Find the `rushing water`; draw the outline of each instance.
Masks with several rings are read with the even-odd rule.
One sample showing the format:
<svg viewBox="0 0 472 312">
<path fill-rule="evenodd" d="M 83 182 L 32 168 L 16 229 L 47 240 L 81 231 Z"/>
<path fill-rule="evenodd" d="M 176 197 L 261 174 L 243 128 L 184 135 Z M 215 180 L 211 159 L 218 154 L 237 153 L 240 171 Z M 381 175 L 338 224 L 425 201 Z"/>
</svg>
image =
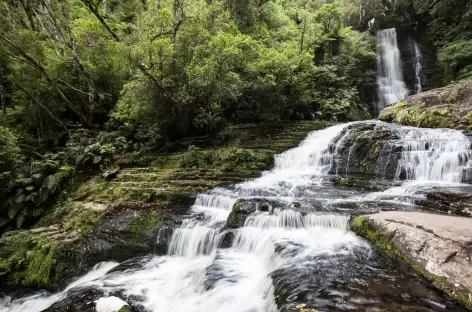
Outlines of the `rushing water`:
<svg viewBox="0 0 472 312">
<path fill-rule="evenodd" d="M 0 312 L 28 312 L 39 311 L 66 297 L 69 290 L 93 287 L 115 295 L 147 311 L 192 311 L 199 312 L 214 311 L 269 312 L 292 308 L 301 303 L 312 305 L 319 311 L 360 311 L 367 308 L 393 306 L 406 311 L 445 311 L 447 302 L 415 278 L 393 264 L 378 260 L 368 243 L 348 230 L 348 216 L 335 209 L 339 201 L 405 201 L 408 196 L 416 194 L 420 184 L 426 186 L 459 183 L 466 179 L 471 157 L 470 143 L 462 133 L 454 130 L 419 129 L 385 124 L 375 121 L 363 123 L 382 124 L 397 132 L 400 139 L 393 143 L 402 149 L 397 171 L 397 180 L 409 180 L 384 192 L 365 194 L 334 187 L 328 180 L 337 156 L 349 133 L 342 131 L 353 124 L 344 124 L 313 132 L 297 147 L 276 156 L 274 169 L 263 173 L 262 177 L 226 188 L 218 188 L 206 193 L 199 194 L 192 208 L 192 213 L 172 235 L 167 256 L 149 256 L 135 261 L 132 266 L 106 273 L 117 265 L 110 263 L 99 266 L 58 294 L 37 294 L 24 298 L 0 302 Z M 226 221 L 235 204 L 242 200 L 255 202 L 258 209 L 247 217 L 243 226 L 236 230 L 225 229 Z M 230 244 L 225 246 L 225 239 L 229 233 L 235 235 Z"/>
<path fill-rule="evenodd" d="M 415 84 L 416 93 L 421 93 L 422 91 L 422 81 L 421 77 L 422 73 L 422 54 L 420 49 L 417 43 L 415 42 L 414 41 L 415 57 L 415 75 L 416 79 Z"/>
<path fill-rule="evenodd" d="M 403 79 L 401 58 L 400 57 L 400 51 L 398 47 L 397 36 L 396 30 L 394 28 L 377 31 L 377 38 L 378 49 L 377 54 L 377 68 L 378 74 L 377 78 L 378 88 L 378 101 L 376 104 L 377 112 L 379 112 L 387 105 L 401 101 L 408 95 L 408 89 L 407 89 Z"/>
</svg>

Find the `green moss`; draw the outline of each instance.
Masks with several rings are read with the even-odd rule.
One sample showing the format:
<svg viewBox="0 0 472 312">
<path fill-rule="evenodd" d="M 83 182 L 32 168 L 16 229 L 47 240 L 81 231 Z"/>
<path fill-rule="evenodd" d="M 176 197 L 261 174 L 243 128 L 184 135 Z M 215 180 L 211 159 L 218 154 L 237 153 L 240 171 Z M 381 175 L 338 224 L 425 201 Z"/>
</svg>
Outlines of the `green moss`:
<svg viewBox="0 0 472 312">
<path fill-rule="evenodd" d="M 143 236 L 147 231 L 151 231 L 157 228 L 159 224 L 160 220 L 160 218 L 155 214 L 146 214 L 138 216 L 132 221 L 131 230 L 131 231 L 134 235 L 137 240 L 141 239 Z"/>
<path fill-rule="evenodd" d="M 395 119 L 398 113 L 407 107 L 408 105 L 406 101 L 402 101 L 398 103 L 397 104 L 385 107 L 380 114 L 379 119 L 383 121 L 389 122 L 393 122 Z"/>
<path fill-rule="evenodd" d="M 59 249 L 58 242 L 53 241 L 43 234 L 36 234 L 26 231 L 16 231 L 5 234 L 0 240 L 0 276 L 2 283 L 38 287 L 49 287 L 58 281 L 59 275 L 56 269 L 56 265 Z"/>
<path fill-rule="evenodd" d="M 472 303 L 469 299 L 469 294 L 465 292 L 457 291 L 451 284 L 447 282 L 445 278 L 439 277 L 428 272 L 417 263 L 403 254 L 391 244 L 388 235 L 381 233 L 374 228 L 369 221 L 368 217 L 364 216 L 358 216 L 351 219 L 350 224 L 352 231 L 361 236 L 369 240 L 377 249 L 398 260 L 406 264 L 418 275 L 429 281 L 433 286 L 444 293 L 451 299 L 455 300 L 468 309 L 472 309 Z"/>
<path fill-rule="evenodd" d="M 131 311 L 129 307 L 129 306 L 126 305 L 124 306 L 117 311 L 119 312 L 131 312 Z"/>
<path fill-rule="evenodd" d="M 380 114 L 379 119 L 388 122 L 393 122 L 409 126 L 431 128 L 456 128 L 458 124 L 458 114 L 457 109 L 451 106 L 446 108 L 428 107 L 423 103 L 417 103 L 408 105 L 405 100 L 395 105 L 387 107 Z"/>
<path fill-rule="evenodd" d="M 76 232 L 82 234 L 86 234 L 92 232 L 93 228 L 98 222 L 103 212 L 103 211 L 93 209 L 86 207 L 82 207 L 79 205 L 71 208 L 68 214 L 64 217 L 62 225 L 65 230 Z"/>
<path fill-rule="evenodd" d="M 227 227 L 233 229 L 238 228 L 238 217 L 236 212 L 234 211 L 232 211 L 228 217 L 227 220 Z"/>
</svg>

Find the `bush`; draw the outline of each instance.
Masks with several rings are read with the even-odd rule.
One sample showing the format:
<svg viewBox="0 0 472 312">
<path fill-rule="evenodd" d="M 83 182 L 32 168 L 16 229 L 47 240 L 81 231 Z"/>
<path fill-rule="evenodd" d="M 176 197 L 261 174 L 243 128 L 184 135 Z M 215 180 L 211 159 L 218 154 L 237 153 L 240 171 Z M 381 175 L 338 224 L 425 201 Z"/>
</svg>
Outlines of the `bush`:
<svg viewBox="0 0 472 312">
<path fill-rule="evenodd" d="M 20 162 L 21 158 L 20 149 L 18 145 L 16 136 L 6 127 L 0 126 L 0 183 L 2 187 L 0 189 L 0 198 L 4 198 L 5 194 L 8 193 L 12 185 L 13 180 L 14 176 L 14 171 L 16 167 Z M 0 226 L 1 228 L 1 221 Z"/>
</svg>

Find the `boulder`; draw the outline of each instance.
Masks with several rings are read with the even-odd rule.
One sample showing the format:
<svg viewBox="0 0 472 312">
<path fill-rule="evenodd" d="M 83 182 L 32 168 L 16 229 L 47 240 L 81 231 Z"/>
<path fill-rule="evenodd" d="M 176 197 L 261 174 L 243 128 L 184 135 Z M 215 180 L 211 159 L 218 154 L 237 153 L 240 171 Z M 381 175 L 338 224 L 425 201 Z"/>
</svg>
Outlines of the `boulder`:
<svg viewBox="0 0 472 312">
<path fill-rule="evenodd" d="M 331 174 L 344 175 L 369 176 L 371 180 L 374 178 L 380 178 L 393 179 L 395 176 L 398 158 L 400 152 L 393 142 L 398 138 L 394 127 L 387 124 L 373 122 L 371 123 L 355 123 L 345 128 L 341 134 L 336 139 L 332 149 L 334 156 L 334 164 L 331 169 Z"/>
</svg>

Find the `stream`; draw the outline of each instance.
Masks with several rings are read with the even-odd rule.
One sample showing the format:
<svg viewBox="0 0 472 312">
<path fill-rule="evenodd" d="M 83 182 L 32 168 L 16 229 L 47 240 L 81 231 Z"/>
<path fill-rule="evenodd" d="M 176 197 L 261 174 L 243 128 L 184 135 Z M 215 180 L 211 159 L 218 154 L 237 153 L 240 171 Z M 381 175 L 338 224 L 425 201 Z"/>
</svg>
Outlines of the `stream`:
<svg viewBox="0 0 472 312">
<path fill-rule="evenodd" d="M 220 187 L 198 195 L 190 213 L 173 233 L 169 246 L 168 256 L 147 255 L 122 264 L 109 262 L 98 264 L 93 270 L 70 285 L 62 292 L 54 294 L 38 293 L 20 298 L 4 298 L 0 303 L 0 312 L 32 312 L 41 311 L 79 290 L 96 289 L 105 294 L 120 297 L 138 311 L 247 312 L 303 311 L 382 311 L 463 311 L 402 266 L 378 255 L 368 242 L 351 232 L 348 223 L 351 214 L 358 214 L 360 207 L 387 207 L 398 210 L 416 210 L 415 200 L 424 196 L 426 190 L 440 186 L 456 186 L 469 181 L 472 151 L 469 139 L 459 131 L 446 129 L 420 129 L 387 124 L 377 121 L 366 121 L 337 125 L 310 133 L 299 146 L 276 156 L 274 168 L 265 172 L 258 178 L 227 187 Z M 358 147 L 345 146 L 359 125 L 390 132 L 394 138 L 383 145 L 371 183 L 388 180 L 387 186 L 380 190 L 366 191 L 336 186 L 331 179 L 336 176 L 343 176 L 355 165 Z M 237 211 L 231 216 L 236 224 L 232 229 L 225 226 L 234 206 Z M 386 168 L 392 166 L 391 155 L 398 155 L 390 179 Z"/>
</svg>

